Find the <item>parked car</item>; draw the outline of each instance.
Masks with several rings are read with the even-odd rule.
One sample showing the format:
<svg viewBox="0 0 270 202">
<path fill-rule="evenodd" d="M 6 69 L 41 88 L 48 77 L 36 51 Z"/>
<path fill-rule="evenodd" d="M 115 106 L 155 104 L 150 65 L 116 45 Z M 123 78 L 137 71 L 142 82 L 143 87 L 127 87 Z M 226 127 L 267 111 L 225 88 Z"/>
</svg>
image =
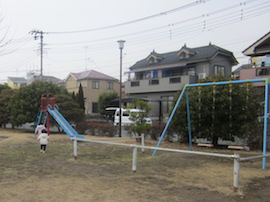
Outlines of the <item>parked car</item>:
<svg viewBox="0 0 270 202">
<path fill-rule="evenodd" d="M 130 119 L 131 118 L 131 114 L 134 113 L 138 113 L 143 112 L 142 110 L 138 109 L 123 109 L 122 107 L 121 111 L 122 115 L 121 121 L 122 125 L 128 125 L 135 124 L 133 123 L 135 122 Z M 114 113 L 113 121 L 114 119 L 114 125 L 118 125 L 119 123 L 119 119 L 120 109 L 118 108 L 113 108 L 109 107 L 111 108 L 106 108 L 106 111 L 111 112 L 112 110 L 116 111 Z M 152 124 L 152 120 L 150 118 L 146 117 L 145 119 L 146 123 L 147 124 L 151 125 Z"/>
</svg>

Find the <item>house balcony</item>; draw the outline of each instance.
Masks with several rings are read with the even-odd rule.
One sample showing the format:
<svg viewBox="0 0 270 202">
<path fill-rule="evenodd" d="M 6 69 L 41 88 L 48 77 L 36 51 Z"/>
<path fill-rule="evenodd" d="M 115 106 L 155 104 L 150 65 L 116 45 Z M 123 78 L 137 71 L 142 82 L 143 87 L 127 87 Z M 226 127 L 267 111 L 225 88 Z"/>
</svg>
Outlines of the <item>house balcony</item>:
<svg viewBox="0 0 270 202">
<path fill-rule="evenodd" d="M 182 76 L 176 76 L 170 77 L 156 78 L 137 80 L 130 80 L 125 82 L 125 93 L 129 94 L 138 93 L 148 93 L 161 92 L 178 91 L 182 89 L 182 88 L 185 84 L 194 83 L 197 81 L 197 76 L 184 75 Z"/>
<path fill-rule="evenodd" d="M 270 66 L 266 66 L 268 67 L 259 67 L 247 69 L 244 69 L 240 70 L 240 78 L 238 79 L 242 80 L 259 79 L 265 78 L 270 79 Z M 264 85 L 264 83 L 257 83 L 254 85 L 261 86 L 259 85 Z"/>
</svg>

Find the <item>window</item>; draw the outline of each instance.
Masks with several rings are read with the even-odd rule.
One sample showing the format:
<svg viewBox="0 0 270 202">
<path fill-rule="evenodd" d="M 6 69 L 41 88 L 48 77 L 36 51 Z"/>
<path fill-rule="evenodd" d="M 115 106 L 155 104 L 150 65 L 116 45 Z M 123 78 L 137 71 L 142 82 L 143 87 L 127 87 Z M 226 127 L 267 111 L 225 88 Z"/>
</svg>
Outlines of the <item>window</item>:
<svg viewBox="0 0 270 202">
<path fill-rule="evenodd" d="M 99 81 L 93 81 L 92 86 L 93 89 L 99 89 Z"/>
<path fill-rule="evenodd" d="M 162 77 L 169 77 L 173 75 L 173 71 L 171 70 L 162 70 Z"/>
<path fill-rule="evenodd" d="M 154 57 L 151 57 L 149 60 L 150 65 L 151 64 L 156 63 L 156 61 Z"/>
<path fill-rule="evenodd" d="M 180 55 L 180 59 L 184 59 L 187 58 L 187 53 L 186 52 L 182 52 Z"/>
<path fill-rule="evenodd" d="M 188 71 L 188 75 L 193 76 L 195 76 L 195 68 L 189 68 Z"/>
<path fill-rule="evenodd" d="M 140 82 L 138 81 L 132 81 L 131 83 L 131 87 L 133 87 L 140 86 Z"/>
<path fill-rule="evenodd" d="M 170 83 L 181 83 L 181 77 L 176 77 L 174 78 L 170 78 Z"/>
<path fill-rule="evenodd" d="M 144 78 L 144 73 L 142 72 L 138 73 L 135 74 L 136 80 L 143 80 Z"/>
<path fill-rule="evenodd" d="M 112 90 L 113 90 L 113 86 L 114 88 L 113 83 L 114 82 L 107 82 L 107 89 Z"/>
<path fill-rule="evenodd" d="M 179 76 L 183 74 L 183 68 L 173 68 L 175 69 L 170 69 L 162 70 L 162 76 L 163 78 L 166 77 Z"/>
<path fill-rule="evenodd" d="M 151 78 L 151 72 L 150 71 L 146 71 L 145 74 L 145 78 L 147 79 Z"/>
<path fill-rule="evenodd" d="M 225 75 L 225 67 L 223 66 L 215 65 L 214 68 L 214 74 L 219 75 L 217 74 Z"/>
<path fill-rule="evenodd" d="M 129 111 L 123 111 L 123 116 L 127 116 L 128 118 L 129 114 Z"/>
<path fill-rule="evenodd" d="M 158 71 L 157 70 L 153 70 L 152 73 L 152 78 L 158 78 Z"/>
<path fill-rule="evenodd" d="M 151 79 L 153 80 L 149 80 L 149 85 L 158 85 L 159 84 L 159 80 L 157 79 Z"/>
<path fill-rule="evenodd" d="M 264 69 L 256 69 L 256 76 L 269 76 L 270 74 L 270 69 L 266 68 Z"/>
<path fill-rule="evenodd" d="M 128 110 L 122 110 L 124 109 L 121 110 L 122 116 L 128 117 L 130 113 L 130 111 Z M 116 116 L 119 116 L 120 112 L 121 111 L 117 111 L 116 114 Z"/>
<path fill-rule="evenodd" d="M 162 113 L 169 113 L 172 107 L 172 103 L 174 98 L 173 96 L 161 96 L 162 102 Z"/>
<path fill-rule="evenodd" d="M 92 113 L 98 113 L 98 103 L 93 102 L 92 105 Z"/>
</svg>

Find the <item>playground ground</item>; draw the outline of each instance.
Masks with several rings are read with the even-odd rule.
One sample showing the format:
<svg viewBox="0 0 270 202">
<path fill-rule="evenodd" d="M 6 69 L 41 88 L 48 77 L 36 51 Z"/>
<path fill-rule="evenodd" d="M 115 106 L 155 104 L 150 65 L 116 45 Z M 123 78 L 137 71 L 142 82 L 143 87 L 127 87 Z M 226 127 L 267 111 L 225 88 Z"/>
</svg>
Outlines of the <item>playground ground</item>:
<svg viewBox="0 0 270 202">
<path fill-rule="evenodd" d="M 51 135 L 46 154 L 39 153 L 39 144 L 32 133 L 20 130 L 0 129 L 0 201 L 21 201 L 26 202 L 49 201 L 79 201 L 151 201 L 185 201 L 189 202 L 198 201 L 269 201 L 270 183 L 270 169 L 263 171 L 260 160 L 253 160 L 241 163 L 240 178 L 240 188 L 237 193 L 233 192 L 233 161 L 229 159 L 165 152 L 158 152 L 156 157 L 151 157 L 151 151 L 147 151 L 143 154 L 139 152 L 138 169 L 136 173 L 131 172 L 132 150 L 128 148 L 90 143 L 79 143 L 77 160 L 73 160 L 72 149 L 72 144 L 67 135 Z M 231 154 L 236 151 L 217 150 L 206 148 L 195 148 L 195 150 L 227 153 Z M 176 148 L 187 149 L 187 146 L 163 142 L 160 146 Z M 255 155 L 260 152 L 250 152 L 240 151 L 241 156 Z M 147 140 L 146 145 L 155 146 L 156 142 L 152 140 Z M 134 140 L 126 140 L 121 142 L 133 144 Z M 270 158 L 266 166 L 270 167 Z"/>
</svg>

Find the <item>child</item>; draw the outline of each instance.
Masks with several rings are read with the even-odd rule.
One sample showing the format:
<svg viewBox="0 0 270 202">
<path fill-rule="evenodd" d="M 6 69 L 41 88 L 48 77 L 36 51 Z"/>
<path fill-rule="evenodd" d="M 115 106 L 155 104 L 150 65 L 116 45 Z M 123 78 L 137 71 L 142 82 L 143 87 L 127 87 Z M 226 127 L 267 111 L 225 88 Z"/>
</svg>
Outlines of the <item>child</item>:
<svg viewBox="0 0 270 202">
<path fill-rule="evenodd" d="M 36 128 L 35 130 L 35 134 L 40 135 L 43 129 L 46 129 L 46 127 L 40 123 Z"/>
<path fill-rule="evenodd" d="M 46 130 L 44 129 L 40 132 L 42 133 L 38 135 L 37 140 L 39 140 L 40 144 L 41 151 L 40 149 L 41 154 L 42 153 L 45 153 L 46 147 L 46 146 L 48 143 L 49 136 L 48 135 Z"/>
</svg>

